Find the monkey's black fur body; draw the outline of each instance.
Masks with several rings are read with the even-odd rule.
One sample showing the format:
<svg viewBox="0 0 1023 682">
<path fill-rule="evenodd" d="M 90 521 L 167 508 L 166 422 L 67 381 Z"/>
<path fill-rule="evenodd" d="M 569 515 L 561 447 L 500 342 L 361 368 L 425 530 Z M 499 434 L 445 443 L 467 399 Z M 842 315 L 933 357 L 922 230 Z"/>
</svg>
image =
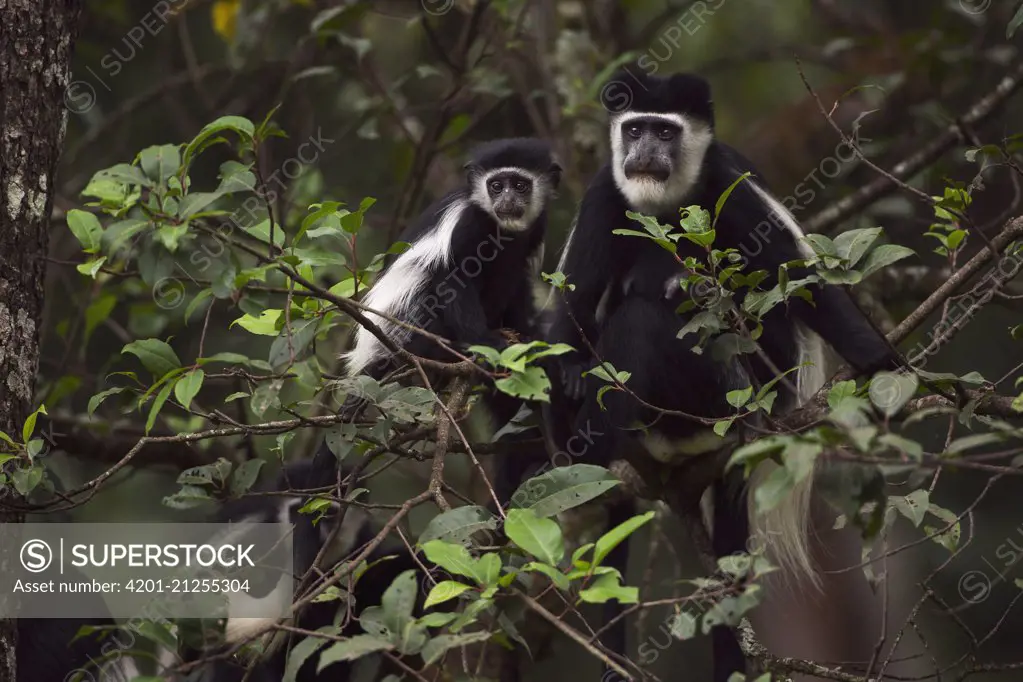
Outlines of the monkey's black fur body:
<svg viewBox="0 0 1023 682">
<path fill-rule="evenodd" d="M 548 341 L 572 344 L 579 352 L 559 357 L 562 371 L 553 377 L 549 425 L 559 446 L 575 433 L 600 431 L 581 458 L 606 467 L 631 435 L 642 438 L 649 452 L 659 447 L 669 455 L 705 453 L 709 426 L 684 417 L 664 415 L 643 406 L 635 396 L 657 407 L 706 418 L 728 417 L 736 411 L 725 399 L 727 391 L 760 386 L 806 359 L 807 329 L 821 337 L 861 375 L 899 366 L 900 358 L 842 287 L 810 285 L 813 305 L 795 296 L 766 315 L 758 342 L 769 363 L 756 354 L 733 355 L 723 362 L 711 343 L 702 354 L 691 352 L 698 334 L 677 338 L 679 331 L 701 308 L 678 314 L 678 305 L 691 296 L 678 283 L 685 274 L 681 261 L 691 255 L 706 263 L 704 249 L 681 238 L 677 243 L 679 259 L 648 238 L 613 233 L 617 230 L 646 231 L 626 215 L 627 210 L 656 217 L 661 224 L 678 227 L 681 208 L 697 204 L 714 216 L 719 197 L 746 171 L 753 175 L 736 186 L 716 218 L 714 247 L 739 249 L 746 273 L 765 269 L 769 276 L 762 285 L 766 290 L 776 283 L 780 265 L 810 255 L 797 241 L 801 234 L 793 218 L 771 194 L 751 162 L 731 147 L 715 139 L 710 87 L 701 78 L 683 74 L 662 78 L 623 71 L 609 81 L 628 84 L 632 95 L 627 107 L 611 114 L 612 160 L 595 175 L 586 192 L 559 268 L 574 287 L 558 294 Z M 743 550 L 749 531 L 735 500 L 715 499 L 714 546 L 721 555 Z M 715 634 L 715 679 L 722 681 L 745 664 L 732 633 L 719 629 Z M 626 389 L 605 392 L 601 409 L 596 394 L 607 382 L 581 373 L 597 364 L 588 342 L 600 359 L 629 374 Z M 801 399 L 782 382 L 776 413 Z M 605 643 L 620 652 L 624 647 L 624 630 Z M 808 268 L 790 268 L 790 282 L 806 276 Z"/>
</svg>

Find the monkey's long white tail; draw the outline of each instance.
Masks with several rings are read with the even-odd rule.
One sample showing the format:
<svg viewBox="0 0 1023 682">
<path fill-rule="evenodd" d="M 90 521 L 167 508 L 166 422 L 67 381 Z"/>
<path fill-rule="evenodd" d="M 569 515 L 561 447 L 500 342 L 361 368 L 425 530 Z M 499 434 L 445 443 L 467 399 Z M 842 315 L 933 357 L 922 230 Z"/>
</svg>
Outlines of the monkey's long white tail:
<svg viewBox="0 0 1023 682">
<path fill-rule="evenodd" d="M 747 501 L 751 539 L 750 547 L 763 547 L 768 557 L 776 563 L 797 582 L 810 582 L 816 586 L 821 583 L 809 547 L 810 507 L 815 471 L 794 485 L 786 497 L 770 511 L 761 513 L 756 510 L 755 491 L 779 465 L 769 460 L 759 464 L 750 476 Z M 822 339 L 810 330 L 797 323 L 796 328 L 799 351 L 799 365 L 805 365 L 796 372 L 797 404 L 802 405 L 822 387 L 828 378 L 830 355 Z"/>
</svg>

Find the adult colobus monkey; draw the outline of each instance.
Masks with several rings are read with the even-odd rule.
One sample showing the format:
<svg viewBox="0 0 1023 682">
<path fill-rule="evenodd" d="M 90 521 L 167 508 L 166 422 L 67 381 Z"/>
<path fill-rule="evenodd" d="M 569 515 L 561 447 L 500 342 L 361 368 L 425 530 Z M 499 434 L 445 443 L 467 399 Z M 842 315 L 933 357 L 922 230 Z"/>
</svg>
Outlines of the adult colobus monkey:
<svg viewBox="0 0 1023 682">
<path fill-rule="evenodd" d="M 626 216 L 627 210 L 653 216 L 663 224 L 678 226 L 681 208 L 696 204 L 714 214 L 717 200 L 746 171 L 753 175 L 737 185 L 717 217 L 715 248 L 737 248 L 744 256 L 747 272 L 764 269 L 774 279 L 781 264 L 813 256 L 795 219 L 769 191 L 749 161 L 734 149 L 715 139 L 710 85 L 699 76 L 683 74 L 662 77 L 620 71 L 603 89 L 610 115 L 611 160 L 597 174 L 588 187 L 558 267 L 574 288 L 566 289 L 555 312 L 550 341 L 572 344 L 578 352 L 562 356 L 561 386 L 552 392 L 556 413 L 575 412 L 574 431 L 594 430 L 605 434 L 587 447 L 583 458 L 606 465 L 618 452 L 628 429 L 639 423 L 650 425 L 641 435 L 645 449 L 659 457 L 719 450 L 725 443 L 707 426 L 680 417 L 670 418 L 649 410 L 625 391 L 611 391 L 602 396 L 606 411 L 598 405 L 597 394 L 605 381 L 581 374 L 597 363 L 583 342 L 584 335 L 600 359 L 631 375 L 625 386 L 649 404 L 706 418 L 725 417 L 735 413 L 724 397 L 727 391 L 765 383 L 778 373 L 805 363 L 795 378 L 795 392 L 780 396 L 790 405 L 811 396 L 826 380 L 823 338 L 861 375 L 899 365 L 899 357 L 841 286 L 811 286 L 813 305 L 795 296 L 765 316 L 759 344 L 770 363 L 754 353 L 720 363 L 711 352 L 691 353 L 692 335 L 679 341 L 677 333 L 696 311 L 680 316 L 676 312 L 679 302 L 688 296 L 678 285 L 684 269 L 671 254 L 649 239 L 612 233 L 618 229 L 644 230 Z M 760 532 L 768 531 L 767 545 L 782 563 L 813 573 L 805 541 L 810 478 L 771 514 L 751 515 L 750 520 Z M 703 249 L 679 239 L 678 255 L 705 259 Z M 762 477 L 767 466 L 759 466 L 754 476 Z M 805 274 L 791 268 L 793 281 Z"/>
</svg>

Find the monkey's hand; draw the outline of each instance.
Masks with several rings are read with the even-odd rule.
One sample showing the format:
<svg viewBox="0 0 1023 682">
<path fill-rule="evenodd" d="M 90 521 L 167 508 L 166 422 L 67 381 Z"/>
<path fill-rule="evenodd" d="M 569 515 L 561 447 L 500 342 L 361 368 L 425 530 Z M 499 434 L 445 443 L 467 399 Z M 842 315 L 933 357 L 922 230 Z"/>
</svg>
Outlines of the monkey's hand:
<svg viewBox="0 0 1023 682">
<path fill-rule="evenodd" d="M 506 341 L 508 345 L 514 344 L 522 342 L 522 338 L 518 332 L 512 329 L 503 328 L 498 331 Z"/>
<path fill-rule="evenodd" d="M 583 398 L 585 391 L 585 378 L 583 375 L 589 368 L 587 364 L 576 359 L 562 357 L 558 358 L 558 369 L 560 376 L 560 381 L 564 395 L 571 400 L 577 401 Z"/>
</svg>

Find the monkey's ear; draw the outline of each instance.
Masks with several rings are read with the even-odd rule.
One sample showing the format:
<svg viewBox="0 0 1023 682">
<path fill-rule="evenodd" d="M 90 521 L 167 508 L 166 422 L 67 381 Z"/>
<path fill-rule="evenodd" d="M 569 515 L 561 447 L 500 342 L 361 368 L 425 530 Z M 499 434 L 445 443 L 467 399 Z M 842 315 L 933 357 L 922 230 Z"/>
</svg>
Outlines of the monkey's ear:
<svg viewBox="0 0 1023 682">
<path fill-rule="evenodd" d="M 483 174 L 483 169 L 479 166 L 471 162 L 464 164 L 463 168 L 466 173 L 466 178 L 469 185 L 474 185 L 476 180 Z"/>
<path fill-rule="evenodd" d="M 556 162 L 552 162 L 550 167 L 548 173 L 552 187 L 552 189 L 558 189 L 563 171 L 562 167 Z"/>
</svg>

